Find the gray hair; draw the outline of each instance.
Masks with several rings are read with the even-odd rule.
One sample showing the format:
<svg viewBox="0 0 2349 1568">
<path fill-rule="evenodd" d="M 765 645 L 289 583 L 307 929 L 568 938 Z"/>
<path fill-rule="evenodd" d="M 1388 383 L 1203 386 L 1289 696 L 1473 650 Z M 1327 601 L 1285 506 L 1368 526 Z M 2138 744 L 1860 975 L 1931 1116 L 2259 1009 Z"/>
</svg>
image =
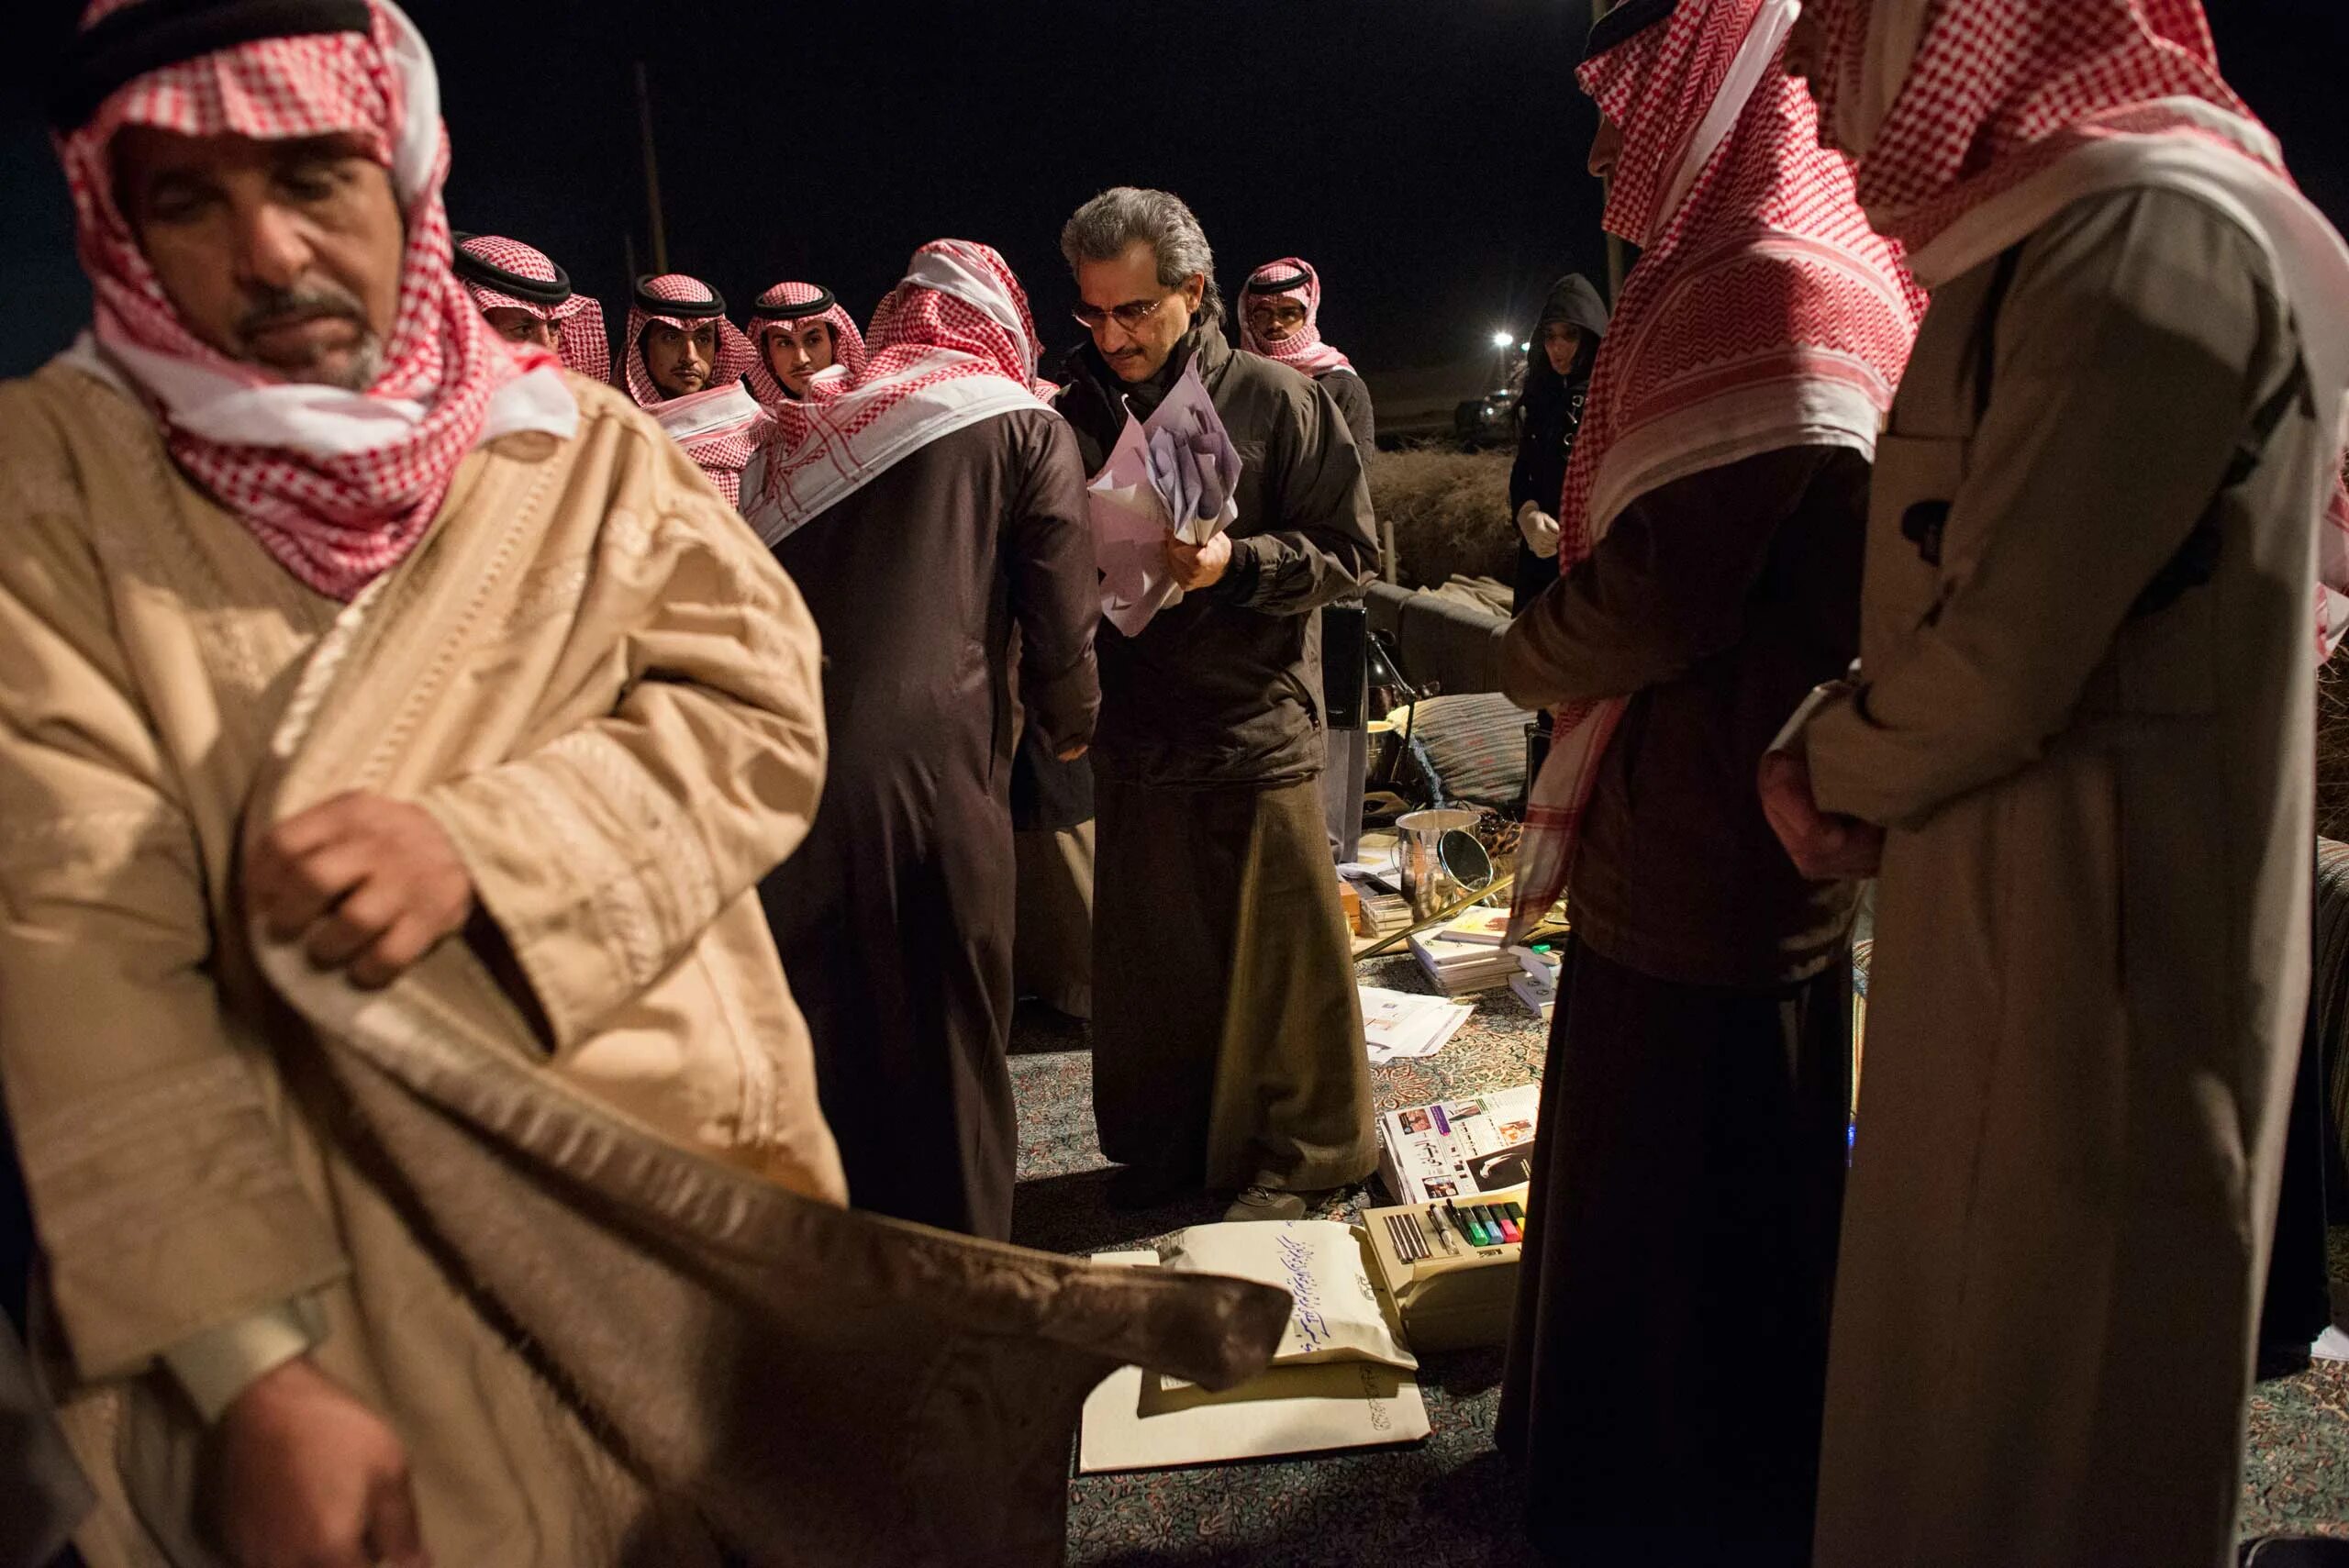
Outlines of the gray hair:
<svg viewBox="0 0 2349 1568">
<path fill-rule="evenodd" d="M 1158 282 L 1164 289 L 1174 290 L 1195 274 L 1205 277 L 1204 291 L 1197 317 L 1220 322 L 1225 309 L 1216 277 L 1212 250 L 1195 214 L 1178 195 L 1160 190 L 1123 186 L 1106 190 L 1081 206 L 1064 226 L 1061 239 L 1062 250 L 1073 272 L 1080 262 L 1116 261 L 1135 240 L 1149 242 L 1156 258 Z"/>
</svg>

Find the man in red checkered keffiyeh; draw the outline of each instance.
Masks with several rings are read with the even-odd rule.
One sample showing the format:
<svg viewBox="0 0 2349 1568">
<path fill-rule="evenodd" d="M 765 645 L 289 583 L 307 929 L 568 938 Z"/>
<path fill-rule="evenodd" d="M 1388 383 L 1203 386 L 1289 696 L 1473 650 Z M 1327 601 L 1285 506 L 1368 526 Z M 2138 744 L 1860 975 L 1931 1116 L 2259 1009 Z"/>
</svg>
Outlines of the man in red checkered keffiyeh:
<svg viewBox="0 0 2349 1568">
<path fill-rule="evenodd" d="M 1642 248 L 1594 372 L 1560 506 L 1562 575 L 1588 559 L 1625 506 L 1654 487 L 1764 451 L 1798 444 L 1841 446 L 1866 455 L 1902 369 L 1920 305 L 1893 247 L 1873 233 L 1854 200 L 1849 165 L 1811 144 L 1812 106 L 1806 94 L 1781 81 L 1773 62 L 1793 18 L 1788 0 L 1734 0 L 1673 6 L 1669 0 L 1631 0 L 1595 30 L 1597 41 L 1623 40 L 1591 56 L 1579 76 L 1620 142 L 1604 218 L 1609 230 Z M 1554 743 L 1533 792 L 1515 898 L 1522 927 L 1563 894 L 1598 762 L 1624 711 L 1621 697 L 1564 704 Z"/>
<path fill-rule="evenodd" d="M 1318 271 L 1301 258 L 1286 257 L 1257 268 L 1243 285 L 1240 299 L 1241 348 L 1286 365 L 1314 380 L 1335 401 L 1359 447 L 1366 452 L 1375 448 L 1375 413 L 1368 388 L 1346 355 L 1321 339 L 1319 316 L 1323 289 Z"/>
<path fill-rule="evenodd" d="M 567 273 L 541 251 L 514 239 L 487 235 L 461 237 L 452 258 L 456 272 L 493 328 L 510 342 L 552 350 L 569 370 L 600 383 L 609 380 L 609 347 L 602 307 L 594 297 L 574 292 Z"/>
<path fill-rule="evenodd" d="M 1822 1566 L 2234 1562 L 2242 1431 L 2309 987 L 2313 667 L 2348 628 L 2349 548 L 2336 497 L 2349 355 L 2349 248 L 2294 187 L 2277 145 L 2224 80 L 2199 0 L 1822 0 L 1798 52 L 1819 87 L 1824 134 L 1855 157 L 1858 196 L 1934 292 L 1876 469 L 1860 675 L 1820 698 L 1764 785 L 1788 850 L 1820 874 L 1881 874 L 1869 995 L 1868 1059 L 1837 1290 L 1816 1557 Z"/>
<path fill-rule="evenodd" d="M 917 250 L 905 278 L 876 309 L 861 371 L 811 381 L 806 399 L 782 402 L 769 411 L 772 424 L 746 478 L 744 513 L 770 546 L 938 436 L 1008 410 L 1040 405 L 1032 386 L 1041 348 L 1025 293 L 1001 255 L 986 245 L 944 239 Z"/>
<path fill-rule="evenodd" d="M 1010 797 L 1014 734 L 1072 763 L 1090 742 L 1099 697 L 1093 647 L 1101 606 L 1081 460 L 1070 427 L 1029 389 L 1037 344 L 1023 291 L 1000 255 L 986 246 L 946 239 L 923 247 L 876 313 L 866 362 L 814 378 L 807 397 L 775 406 L 776 435 L 744 475 L 746 514 L 806 599 L 823 639 L 829 755 L 817 828 L 761 888 L 775 944 L 810 1029 L 829 1117 L 859 1207 L 934 1227 L 999 1240 L 1010 1235 L 1018 1135 L 1008 1053 L 1014 992 L 1015 866 Z"/>
<path fill-rule="evenodd" d="M 817 375 L 838 367 L 851 380 L 862 375 L 867 354 L 863 338 L 852 317 L 829 289 L 807 283 L 786 281 L 766 290 L 753 304 L 747 331 L 758 353 L 748 377 L 749 385 L 763 407 L 806 397 L 807 384 Z"/>
<path fill-rule="evenodd" d="M 1845 160 L 1817 145 L 1815 106 L 1780 67 L 1793 0 L 1628 0 L 1595 26 L 1579 78 L 1603 118 L 1592 172 L 1612 176 L 1605 224 L 1642 250 L 1595 358 L 1583 417 L 1556 503 L 1562 576 L 1513 622 L 1502 649 L 1502 686 L 1520 706 L 1556 709 L 1555 739 L 1533 790 L 1516 874 L 1520 929 L 1547 913 L 1571 876 L 1573 925 L 1540 1112 L 1545 1150 L 1530 1207 L 1540 1218 L 1515 1318 L 1497 1437 L 1529 1469 L 1532 1532 L 1554 1552 L 1604 1559 L 1798 1564 L 1808 1551 L 1849 1057 L 1848 941 L 1853 890 L 1800 875 L 1774 839 L 1751 780 L 1789 704 L 1845 668 L 1855 650 L 1864 496 L 1880 421 L 1902 372 L 1921 305 L 1891 244 L 1868 228 Z M 1770 1356 L 1687 1359 L 1693 1328 L 1732 1278 L 1747 1321 L 1767 1323 Z M 1653 1389 L 1679 1389 L 1659 1421 Z"/>
<path fill-rule="evenodd" d="M 693 458 L 729 503 L 740 503 L 741 473 L 764 428 L 760 405 L 742 382 L 757 364 L 758 354 L 747 337 L 727 317 L 724 298 L 714 287 L 686 274 L 670 273 L 638 281 L 627 323 L 623 384 L 631 397 Z"/>
<path fill-rule="evenodd" d="M 441 191 L 449 160 L 430 56 L 410 23 L 389 4 L 365 12 L 364 29 L 260 38 L 129 75 L 98 98 L 61 106 L 56 139 L 77 214 L 80 254 L 92 281 L 96 314 L 86 356 L 95 370 L 135 386 L 165 428 L 174 460 L 242 520 L 288 571 L 318 593 L 347 599 L 405 556 L 425 533 L 467 450 L 495 435 L 528 428 L 569 435 L 578 417 L 572 396 L 547 363 L 516 360 L 496 341 L 452 274 Z M 149 259 L 117 188 L 117 142 L 126 133 L 281 140 L 334 138 L 389 170 L 406 227 L 404 255 L 373 298 L 363 298 L 353 276 L 285 259 L 283 273 L 204 293 L 208 317 L 194 320 Z M 143 207 L 145 235 L 179 231 L 178 210 Z M 128 0 L 96 0 L 84 18 L 91 32 L 128 8 Z"/>
</svg>

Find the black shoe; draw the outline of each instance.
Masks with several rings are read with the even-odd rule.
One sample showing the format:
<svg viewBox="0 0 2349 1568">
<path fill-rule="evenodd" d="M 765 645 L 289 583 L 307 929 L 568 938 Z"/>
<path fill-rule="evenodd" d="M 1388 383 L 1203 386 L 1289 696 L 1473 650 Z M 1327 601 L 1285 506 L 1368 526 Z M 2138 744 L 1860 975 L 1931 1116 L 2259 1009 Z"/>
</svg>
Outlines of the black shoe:
<svg viewBox="0 0 2349 1568">
<path fill-rule="evenodd" d="M 2255 1365 L 2255 1382 L 2268 1382 L 2299 1376 L 2310 1371 L 2314 1363 L 2310 1350 L 2305 1345 L 2288 1348 L 2262 1346 L 2257 1354 Z"/>
<path fill-rule="evenodd" d="M 2243 1568 L 2341 1568 L 2349 1563 L 2349 1540 L 2319 1538 L 2298 1538 L 2268 1536 L 2243 1542 L 2240 1559 Z"/>
<path fill-rule="evenodd" d="M 1113 1209 L 1130 1211 L 1161 1207 L 1191 1190 L 1194 1184 L 1174 1173 L 1143 1166 L 1125 1166 L 1114 1171 L 1108 1184 L 1107 1201 Z"/>
</svg>

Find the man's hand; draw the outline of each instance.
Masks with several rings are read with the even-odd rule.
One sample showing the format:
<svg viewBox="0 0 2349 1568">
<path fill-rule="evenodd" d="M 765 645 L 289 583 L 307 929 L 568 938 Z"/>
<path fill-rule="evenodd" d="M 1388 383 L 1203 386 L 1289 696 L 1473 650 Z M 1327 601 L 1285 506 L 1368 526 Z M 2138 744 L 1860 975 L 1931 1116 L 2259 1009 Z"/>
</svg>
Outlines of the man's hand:
<svg viewBox="0 0 2349 1568">
<path fill-rule="evenodd" d="M 1527 545 L 1538 558 L 1547 560 L 1555 558 L 1560 550 L 1561 526 L 1556 517 L 1542 510 L 1534 501 L 1529 500 L 1520 506 L 1517 514 L 1517 524 Z"/>
<path fill-rule="evenodd" d="M 1167 562 L 1176 584 L 1186 592 L 1207 588 L 1220 581 L 1228 570 L 1231 555 L 1231 544 L 1228 534 L 1219 533 L 1202 546 L 1189 546 L 1169 534 L 1166 545 Z"/>
<path fill-rule="evenodd" d="M 1766 817 L 1798 869 L 1809 879 L 1824 882 L 1862 880 L 1877 875 L 1885 838 L 1884 829 L 1854 818 L 1822 813 L 1816 804 L 1806 758 L 1796 751 L 1772 751 L 1763 755 L 1758 784 Z"/>
<path fill-rule="evenodd" d="M 261 1376 L 227 1407 L 215 1431 L 214 1522 L 229 1559 L 243 1568 L 430 1568 L 423 1548 L 404 1447 L 388 1424 L 301 1356 Z"/>
<path fill-rule="evenodd" d="M 366 989 L 384 986 L 468 921 L 475 902 L 470 875 L 440 826 L 422 808 L 370 794 L 352 792 L 290 817 L 255 842 L 247 861 L 246 885 L 250 904 L 278 940 L 301 940 L 313 961 L 325 969 L 347 969 L 351 982 Z"/>
</svg>

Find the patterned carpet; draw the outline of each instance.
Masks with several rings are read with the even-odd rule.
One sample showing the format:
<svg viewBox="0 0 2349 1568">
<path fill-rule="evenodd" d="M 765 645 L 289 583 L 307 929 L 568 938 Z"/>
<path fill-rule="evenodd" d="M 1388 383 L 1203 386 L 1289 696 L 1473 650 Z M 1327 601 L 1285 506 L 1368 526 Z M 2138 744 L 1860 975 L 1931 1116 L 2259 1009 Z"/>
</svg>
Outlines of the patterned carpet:
<svg viewBox="0 0 2349 1568">
<path fill-rule="evenodd" d="M 1518 1537 L 1524 1491 L 1490 1447 L 1502 1358 L 1497 1351 L 1428 1356 L 1421 1377 L 1433 1435 L 1414 1447 L 1072 1480 L 1068 1560 L 1073 1568 L 1302 1568 L 1404 1561 L 1461 1568 L 1530 1568 L 1541 1561 Z M 1183 1226 L 1219 1218 L 1219 1205 L 1202 1198 L 1143 1215 L 1119 1214 L 1106 1205 L 1108 1169 L 1099 1153 L 1090 1114 L 1090 1070 L 1082 1029 L 1046 1012 L 1022 1012 L 1012 1042 L 1022 1140 L 1014 1239 L 1027 1245 L 1080 1254 L 1140 1245 Z M 2244 1530 L 2349 1535 L 2349 1364 L 2321 1363 L 2310 1374 L 2261 1385 L 2253 1401 L 2243 1513 Z M 1487 995 L 1475 1018 L 1439 1056 L 1374 1072 L 1380 1110 L 1536 1081 L 1546 1044 L 1542 1023 L 1506 991 Z M 1397 990 L 1426 990 L 1414 963 L 1392 960 L 1366 966 L 1365 980 Z M 2349 1280 L 2349 1244 L 2336 1254 L 2336 1278 Z"/>
</svg>

